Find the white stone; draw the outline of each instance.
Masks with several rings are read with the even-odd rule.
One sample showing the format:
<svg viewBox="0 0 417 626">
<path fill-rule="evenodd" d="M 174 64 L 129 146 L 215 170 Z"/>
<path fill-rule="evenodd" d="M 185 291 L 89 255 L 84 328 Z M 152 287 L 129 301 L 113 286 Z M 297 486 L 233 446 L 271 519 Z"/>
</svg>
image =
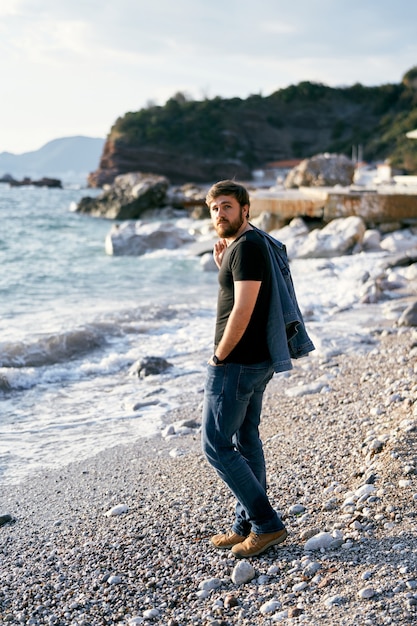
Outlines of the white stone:
<svg viewBox="0 0 417 626">
<path fill-rule="evenodd" d="M 412 431 L 417 429 L 417 422 L 414 420 L 408 419 L 404 419 L 400 421 L 399 427 L 400 429 L 406 432 L 412 432 Z"/>
<path fill-rule="evenodd" d="M 138 616 L 133 616 L 135 617 L 130 618 L 128 624 L 128 626 L 137 626 L 138 624 L 142 624 L 144 623 L 144 619 L 143 618 Z"/>
<path fill-rule="evenodd" d="M 375 594 L 375 590 L 371 587 L 366 587 L 359 590 L 358 595 L 361 599 L 368 599 L 372 598 Z"/>
<path fill-rule="evenodd" d="M 399 487 L 404 488 L 405 488 L 411 485 L 412 483 L 412 481 L 408 479 L 402 479 L 400 480 L 399 481 Z"/>
<path fill-rule="evenodd" d="M 260 585 L 264 585 L 268 584 L 269 580 L 269 576 L 265 575 L 260 575 L 257 579 L 257 584 Z"/>
<path fill-rule="evenodd" d="M 108 584 L 120 584 L 122 581 L 122 577 L 118 575 L 111 575 L 110 577 L 109 575 L 108 581 L 107 579 Z"/>
<path fill-rule="evenodd" d="M 162 434 L 161 432 L 163 438 L 164 438 L 175 435 L 175 429 L 173 425 L 171 424 L 169 424 L 163 429 Z"/>
<path fill-rule="evenodd" d="M 312 550 L 329 549 L 333 549 L 341 546 L 343 542 L 343 539 L 339 533 L 321 532 L 311 538 L 305 543 L 304 548 L 307 551 Z"/>
<path fill-rule="evenodd" d="M 270 600 L 262 605 L 260 608 L 260 611 L 263 615 L 276 612 L 276 611 L 282 607 L 281 602 L 277 600 Z"/>
<path fill-rule="evenodd" d="M 305 511 L 305 507 L 301 504 L 296 504 L 292 506 L 291 506 L 288 511 L 290 515 L 297 515 L 304 512 Z"/>
<path fill-rule="evenodd" d="M 355 495 L 358 499 L 364 495 L 369 495 L 374 492 L 376 491 L 376 487 L 374 485 L 370 484 L 364 484 L 355 491 Z"/>
<path fill-rule="evenodd" d="M 185 451 L 182 449 L 178 448 L 174 448 L 170 450 L 169 455 L 172 458 L 177 458 L 185 455 Z"/>
<path fill-rule="evenodd" d="M 272 621 L 275 622 L 281 622 L 287 619 L 288 617 L 288 610 L 283 610 L 285 611 L 281 611 L 272 616 Z"/>
<path fill-rule="evenodd" d="M 306 565 L 303 571 L 303 575 L 309 578 L 313 577 L 321 568 L 322 567 L 320 563 L 316 561 L 311 561 L 306 564 Z"/>
<path fill-rule="evenodd" d="M 344 603 L 346 599 L 343 596 L 339 595 L 335 595 L 333 596 L 329 596 L 324 599 L 324 603 L 327 607 L 338 606 Z"/>
<path fill-rule="evenodd" d="M 221 580 L 218 578 L 213 577 L 215 578 L 206 579 L 200 582 L 199 585 L 199 589 L 202 590 L 210 590 L 219 588 L 221 585 Z"/>
<path fill-rule="evenodd" d="M 253 566 L 246 560 L 240 560 L 234 568 L 231 576 L 232 582 L 239 585 L 251 581 L 255 576 L 255 570 Z"/>
<path fill-rule="evenodd" d="M 128 510 L 129 510 L 127 505 L 123 503 L 116 505 L 109 509 L 104 515 L 108 517 L 113 516 L 117 516 L 128 512 Z"/>
<path fill-rule="evenodd" d="M 302 591 L 308 586 L 307 582 L 303 581 L 294 585 L 292 588 L 292 590 L 294 593 Z"/>
<path fill-rule="evenodd" d="M 354 530 L 358 530 L 356 531 L 362 530 L 363 526 L 358 520 L 356 520 L 348 526 Z"/>
<path fill-rule="evenodd" d="M 157 609 L 153 608 L 144 611 L 143 615 L 145 619 L 154 619 L 158 617 L 159 617 L 159 612 Z"/>
<path fill-rule="evenodd" d="M 285 395 L 292 397 L 299 397 L 303 396 L 317 393 L 321 393 L 325 385 L 323 381 L 315 382 L 308 384 L 302 385 L 298 385 L 294 387 L 289 388 L 285 390 Z"/>
<path fill-rule="evenodd" d="M 377 439 L 372 440 L 368 446 L 368 447 L 370 450 L 375 451 L 382 449 L 384 443 Z"/>
</svg>

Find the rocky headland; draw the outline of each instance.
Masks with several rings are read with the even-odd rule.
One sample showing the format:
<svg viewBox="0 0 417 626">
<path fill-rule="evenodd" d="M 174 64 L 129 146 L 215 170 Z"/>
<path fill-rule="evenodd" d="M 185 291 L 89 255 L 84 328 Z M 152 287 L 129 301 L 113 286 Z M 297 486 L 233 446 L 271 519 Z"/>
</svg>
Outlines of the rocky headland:
<svg viewBox="0 0 417 626">
<path fill-rule="evenodd" d="M 365 162 L 380 162 L 389 159 L 393 167 L 407 174 L 417 174 L 417 143 L 405 135 L 416 127 L 414 113 L 417 103 L 417 67 L 404 74 L 401 83 L 369 87 L 358 84 L 336 88 L 306 81 L 277 91 L 266 97 L 254 94 L 246 99 L 235 98 L 223 99 L 219 97 L 195 101 L 180 92 L 168 100 L 164 106 L 153 105 L 135 112 L 129 112 L 117 119 L 109 132 L 98 167 L 89 177 L 89 186 L 98 187 L 112 183 L 116 176 L 130 172 L 149 172 L 169 178 L 175 186 L 190 181 L 201 183 L 227 178 L 248 180 L 253 172 L 284 160 L 299 159 L 322 153 L 335 153 L 351 155 L 353 148 L 359 149 Z"/>
</svg>

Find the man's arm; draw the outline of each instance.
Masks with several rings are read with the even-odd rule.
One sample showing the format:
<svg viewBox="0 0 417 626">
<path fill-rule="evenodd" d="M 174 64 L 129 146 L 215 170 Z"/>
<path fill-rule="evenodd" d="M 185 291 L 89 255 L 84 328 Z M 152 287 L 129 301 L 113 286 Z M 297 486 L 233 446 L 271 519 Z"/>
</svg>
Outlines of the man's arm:
<svg viewBox="0 0 417 626">
<path fill-rule="evenodd" d="M 242 337 L 247 328 L 256 304 L 261 285 L 261 281 L 234 281 L 234 293 L 235 301 L 224 331 L 223 335 L 216 349 L 216 355 L 220 360 L 224 360 L 236 346 Z"/>
</svg>

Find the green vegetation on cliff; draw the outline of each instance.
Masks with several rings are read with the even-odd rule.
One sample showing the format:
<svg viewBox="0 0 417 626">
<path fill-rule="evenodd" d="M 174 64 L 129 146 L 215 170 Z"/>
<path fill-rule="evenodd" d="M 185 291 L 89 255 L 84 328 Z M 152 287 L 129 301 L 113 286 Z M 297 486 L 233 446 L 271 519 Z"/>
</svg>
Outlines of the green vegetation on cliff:
<svg viewBox="0 0 417 626">
<path fill-rule="evenodd" d="M 238 162 L 250 170 L 264 166 L 268 162 L 297 158 L 305 158 L 322 152 L 343 153 L 351 157 L 353 147 L 361 146 L 363 159 L 369 162 L 389 159 L 393 166 L 410 173 L 417 174 L 417 141 L 406 138 L 406 132 L 417 128 L 417 66 L 405 74 L 401 83 L 369 87 L 358 84 L 347 87 L 332 88 L 319 83 L 303 82 L 277 91 L 269 96 L 253 95 L 245 99 L 223 99 L 219 97 L 194 102 L 180 92 L 168 100 L 164 106 L 153 106 L 134 112 L 127 113 L 116 121 L 109 134 L 108 143 L 112 147 L 99 167 L 112 167 L 120 171 L 132 170 L 139 153 L 152 152 L 174 157 L 185 154 L 199 162 Z"/>
</svg>

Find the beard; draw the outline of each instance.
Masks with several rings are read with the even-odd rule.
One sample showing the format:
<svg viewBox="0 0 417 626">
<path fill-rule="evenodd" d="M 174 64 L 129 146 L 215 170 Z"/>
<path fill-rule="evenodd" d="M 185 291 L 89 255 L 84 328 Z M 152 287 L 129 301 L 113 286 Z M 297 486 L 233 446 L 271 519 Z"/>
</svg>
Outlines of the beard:
<svg viewBox="0 0 417 626">
<path fill-rule="evenodd" d="M 242 207 L 239 216 L 234 220 L 230 221 L 223 218 L 221 222 L 214 225 L 215 230 L 220 238 L 229 238 L 235 236 L 238 232 L 242 225 L 244 221 L 244 212 Z"/>
</svg>

